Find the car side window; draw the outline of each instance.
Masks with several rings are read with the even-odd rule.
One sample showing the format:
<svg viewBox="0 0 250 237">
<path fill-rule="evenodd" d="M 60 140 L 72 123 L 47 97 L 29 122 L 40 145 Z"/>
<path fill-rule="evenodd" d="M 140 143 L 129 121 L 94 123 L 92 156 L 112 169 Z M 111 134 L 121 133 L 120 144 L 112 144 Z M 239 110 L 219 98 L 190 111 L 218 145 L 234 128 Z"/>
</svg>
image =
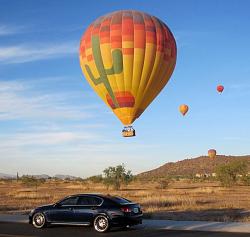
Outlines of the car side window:
<svg viewBox="0 0 250 237">
<path fill-rule="evenodd" d="M 77 205 L 82 205 L 95 206 L 100 205 L 102 203 L 102 199 L 101 198 L 93 197 L 85 196 L 81 196 L 83 197 L 79 197 L 79 199 Z"/>
<path fill-rule="evenodd" d="M 60 202 L 61 207 L 62 206 L 71 205 L 76 205 L 78 200 L 78 197 L 70 197 Z"/>
<path fill-rule="evenodd" d="M 77 204 L 78 205 L 89 205 L 88 202 L 88 197 L 84 196 L 81 197 L 80 196 Z"/>
<path fill-rule="evenodd" d="M 94 197 L 90 197 L 89 200 L 90 205 L 92 205 L 96 206 L 101 204 L 102 203 L 102 199 L 100 198 Z"/>
</svg>

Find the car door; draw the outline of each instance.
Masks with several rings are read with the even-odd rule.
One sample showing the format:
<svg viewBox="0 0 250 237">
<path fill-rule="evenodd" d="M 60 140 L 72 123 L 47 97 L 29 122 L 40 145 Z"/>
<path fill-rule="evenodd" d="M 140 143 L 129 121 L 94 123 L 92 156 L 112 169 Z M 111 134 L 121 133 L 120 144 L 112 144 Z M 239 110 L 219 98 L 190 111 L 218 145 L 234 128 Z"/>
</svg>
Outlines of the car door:
<svg viewBox="0 0 250 237">
<path fill-rule="evenodd" d="M 50 222 L 63 223 L 71 223 L 75 221 L 74 212 L 74 206 L 77 204 L 78 198 L 77 196 L 73 196 L 75 197 L 70 197 L 65 199 L 58 203 L 54 206 L 53 210 L 50 211 L 49 218 L 52 221 Z"/>
<path fill-rule="evenodd" d="M 75 221 L 81 223 L 91 223 L 93 220 L 95 215 L 97 214 L 100 207 L 103 201 L 102 198 L 92 196 L 84 195 L 83 196 L 79 196 L 79 198 L 77 204 L 74 208 Z"/>
</svg>

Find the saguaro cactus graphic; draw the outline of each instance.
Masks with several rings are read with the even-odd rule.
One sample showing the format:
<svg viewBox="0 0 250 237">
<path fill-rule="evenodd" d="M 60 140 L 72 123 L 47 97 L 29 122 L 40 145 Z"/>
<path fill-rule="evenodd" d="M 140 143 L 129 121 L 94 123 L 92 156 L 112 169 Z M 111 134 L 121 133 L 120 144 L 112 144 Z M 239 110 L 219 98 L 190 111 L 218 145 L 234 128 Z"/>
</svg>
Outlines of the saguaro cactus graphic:
<svg viewBox="0 0 250 237">
<path fill-rule="evenodd" d="M 112 51 L 112 55 L 113 63 L 112 67 L 108 69 L 105 69 L 103 63 L 100 48 L 100 41 L 98 36 L 92 36 L 91 42 L 92 42 L 93 57 L 98 71 L 100 76 L 101 77 L 95 78 L 89 66 L 85 65 L 86 70 L 88 73 L 90 78 L 95 85 L 104 84 L 104 85 L 107 90 L 109 95 L 112 99 L 113 102 L 115 106 L 115 108 L 119 108 L 120 107 L 109 83 L 107 75 L 118 74 L 122 72 L 123 70 L 123 62 L 122 53 L 120 49 L 116 49 Z"/>
</svg>

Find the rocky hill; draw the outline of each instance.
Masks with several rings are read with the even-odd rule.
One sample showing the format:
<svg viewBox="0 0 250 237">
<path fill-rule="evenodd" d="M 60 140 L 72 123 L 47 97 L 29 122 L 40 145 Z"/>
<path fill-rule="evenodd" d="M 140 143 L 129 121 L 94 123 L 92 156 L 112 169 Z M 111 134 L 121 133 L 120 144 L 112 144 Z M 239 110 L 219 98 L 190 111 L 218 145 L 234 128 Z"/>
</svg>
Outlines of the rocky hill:
<svg viewBox="0 0 250 237">
<path fill-rule="evenodd" d="M 13 179 L 17 177 L 14 175 L 7 174 L 3 173 L 0 173 L 0 179 Z"/>
<path fill-rule="evenodd" d="M 195 158 L 182 160 L 177 162 L 170 162 L 163 165 L 158 168 L 145 172 L 142 173 L 138 175 L 138 178 L 150 178 L 155 177 L 178 176 L 184 176 L 182 177 L 192 176 L 198 174 L 211 174 L 215 172 L 216 166 L 224 164 L 229 163 L 236 160 L 242 161 L 246 161 L 248 164 L 248 168 L 250 172 L 250 155 L 242 156 L 231 156 L 217 155 L 217 156 L 214 160 L 206 156 L 202 156 Z"/>
</svg>

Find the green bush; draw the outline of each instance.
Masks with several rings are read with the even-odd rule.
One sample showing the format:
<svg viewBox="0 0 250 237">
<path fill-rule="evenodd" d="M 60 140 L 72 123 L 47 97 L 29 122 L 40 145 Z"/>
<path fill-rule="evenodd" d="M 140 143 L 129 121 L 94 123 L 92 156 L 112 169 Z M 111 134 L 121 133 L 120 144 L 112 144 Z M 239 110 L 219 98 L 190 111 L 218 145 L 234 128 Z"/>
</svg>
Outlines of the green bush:
<svg viewBox="0 0 250 237">
<path fill-rule="evenodd" d="M 114 167 L 110 167 L 106 168 L 103 172 L 104 176 L 103 181 L 107 188 L 108 190 L 110 186 L 114 188 L 115 190 L 119 190 L 122 184 L 128 185 L 132 180 L 133 178 L 132 172 L 130 170 L 126 171 L 124 164 Z"/>
<path fill-rule="evenodd" d="M 246 176 L 247 174 L 247 164 L 246 162 L 238 161 L 233 161 L 233 162 L 223 165 L 218 166 L 216 169 L 217 178 L 221 183 L 224 187 L 225 186 L 229 187 L 235 185 L 240 178 Z"/>
</svg>

